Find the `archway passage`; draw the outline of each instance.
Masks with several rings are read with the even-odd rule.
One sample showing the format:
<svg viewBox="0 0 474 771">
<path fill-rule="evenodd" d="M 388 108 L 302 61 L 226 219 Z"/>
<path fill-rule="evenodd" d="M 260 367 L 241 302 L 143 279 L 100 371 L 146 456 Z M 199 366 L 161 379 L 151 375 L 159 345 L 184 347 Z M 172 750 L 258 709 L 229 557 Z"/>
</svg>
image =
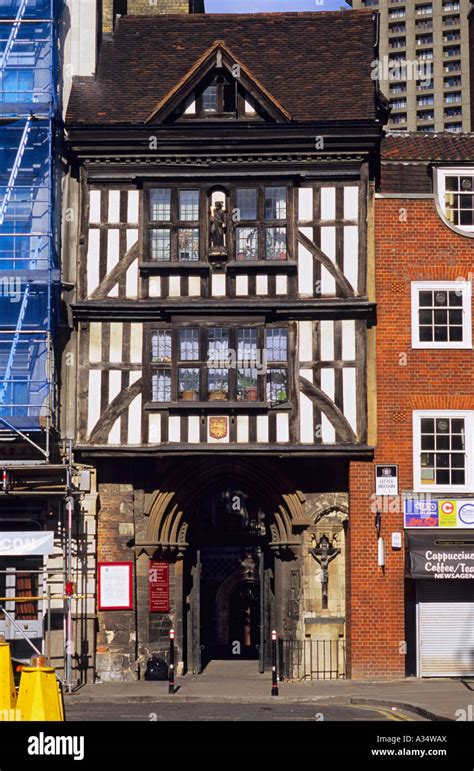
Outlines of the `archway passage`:
<svg viewBox="0 0 474 771">
<path fill-rule="evenodd" d="M 273 572 L 273 562 L 265 513 L 259 504 L 243 490 L 228 488 L 207 496 L 200 501 L 189 531 L 190 541 L 196 546 L 187 552 L 195 555 L 194 565 L 189 574 L 189 592 L 187 605 L 190 609 L 188 628 L 192 641 L 192 665 L 194 671 L 201 671 L 212 659 L 227 660 L 250 659 L 259 660 L 262 668 L 267 628 L 266 617 L 270 615 L 273 596 L 270 591 L 265 592 L 265 562 L 268 575 Z"/>
<path fill-rule="evenodd" d="M 265 620 L 262 616 L 263 608 L 260 583 L 263 570 L 264 553 L 261 547 L 243 547 L 222 546 L 218 547 L 204 548 L 201 552 L 202 568 L 200 589 L 201 597 L 201 643 L 203 668 L 211 659 L 259 659 L 262 633 L 265 629 Z"/>
<path fill-rule="evenodd" d="M 210 659 L 258 658 L 260 672 L 270 661 L 270 630 L 280 618 L 287 617 L 288 591 L 281 589 L 281 602 L 275 602 L 275 585 L 284 586 L 289 574 L 284 563 L 294 561 L 299 548 L 301 531 L 308 523 L 304 513 L 304 497 L 281 467 L 262 459 L 195 459 L 184 474 L 182 464 L 170 465 L 164 478 L 164 485 L 147 500 L 148 520 L 147 544 L 157 557 L 183 565 L 174 572 L 178 577 L 173 589 L 176 598 L 173 624 L 185 671 L 199 673 Z"/>
</svg>

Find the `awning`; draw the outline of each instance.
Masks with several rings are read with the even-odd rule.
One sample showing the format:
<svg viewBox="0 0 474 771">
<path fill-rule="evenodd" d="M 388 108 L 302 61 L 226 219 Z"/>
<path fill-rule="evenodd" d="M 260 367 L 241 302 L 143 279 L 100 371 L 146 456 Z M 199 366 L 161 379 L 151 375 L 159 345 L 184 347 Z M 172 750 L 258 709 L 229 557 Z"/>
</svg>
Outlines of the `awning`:
<svg viewBox="0 0 474 771">
<path fill-rule="evenodd" d="M 54 552 L 53 532 L 33 531 L 7 531 L 5 532 L 0 532 L 0 556 L 27 555 L 48 555 Z"/>
<path fill-rule="evenodd" d="M 407 556 L 406 569 L 407 577 L 419 579 L 474 580 L 474 534 L 472 530 L 460 530 L 445 532 L 438 530 L 434 532 L 406 532 L 406 552 Z"/>
</svg>

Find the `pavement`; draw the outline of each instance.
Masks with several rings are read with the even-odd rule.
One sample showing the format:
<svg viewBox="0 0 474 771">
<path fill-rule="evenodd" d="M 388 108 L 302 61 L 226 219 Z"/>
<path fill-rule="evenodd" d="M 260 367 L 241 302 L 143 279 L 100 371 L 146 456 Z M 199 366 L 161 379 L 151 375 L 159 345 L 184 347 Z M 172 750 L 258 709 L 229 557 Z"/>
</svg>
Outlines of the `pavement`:
<svg viewBox="0 0 474 771">
<path fill-rule="evenodd" d="M 274 698 L 271 703 L 236 703 L 231 701 L 216 703 L 202 700 L 190 702 L 184 702 L 178 699 L 173 701 L 135 702 L 120 700 L 113 703 L 97 702 L 82 704 L 72 704 L 70 699 L 66 706 L 66 722 L 149 722 L 153 723 L 176 722 L 203 723 L 207 722 L 232 723 L 238 722 L 253 723 L 265 723 L 278 721 L 289 722 L 342 722 L 387 723 L 400 722 L 417 724 L 427 719 L 400 709 L 394 711 L 386 707 L 348 704 L 344 705 L 324 704 L 320 702 L 288 703 Z"/>
<path fill-rule="evenodd" d="M 426 719 L 435 721 L 474 720 L 474 678 L 430 679 L 409 678 L 393 681 L 373 681 L 337 680 L 293 682 L 279 682 L 279 696 L 271 696 L 271 676 L 269 672 L 260 675 L 255 661 L 212 661 L 200 675 L 189 674 L 176 678 L 176 690 L 174 695 L 168 695 L 168 682 L 104 682 L 84 685 L 65 695 L 66 709 L 69 704 L 117 703 L 123 700 L 138 703 L 174 702 L 229 703 L 309 703 L 369 705 L 406 710 Z"/>
</svg>

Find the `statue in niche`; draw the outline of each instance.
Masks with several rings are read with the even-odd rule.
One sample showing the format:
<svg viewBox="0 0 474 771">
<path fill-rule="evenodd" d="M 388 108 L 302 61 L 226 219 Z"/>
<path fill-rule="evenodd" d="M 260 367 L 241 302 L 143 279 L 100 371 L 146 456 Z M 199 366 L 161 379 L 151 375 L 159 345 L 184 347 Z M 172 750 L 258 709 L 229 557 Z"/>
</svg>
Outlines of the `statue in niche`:
<svg viewBox="0 0 474 771">
<path fill-rule="evenodd" d="M 316 545 L 316 540 L 313 535 L 313 548 L 308 551 L 320 566 L 320 578 L 322 590 L 322 609 L 328 609 L 328 593 L 329 571 L 329 564 L 342 550 L 332 546 L 328 537 L 323 534 L 318 545 Z"/>
<path fill-rule="evenodd" d="M 211 253 L 219 255 L 226 255 L 227 253 L 225 242 L 226 220 L 226 213 L 224 209 L 224 203 L 221 201 L 217 201 L 214 207 L 214 211 L 211 210 L 210 223 L 210 231 Z"/>
</svg>

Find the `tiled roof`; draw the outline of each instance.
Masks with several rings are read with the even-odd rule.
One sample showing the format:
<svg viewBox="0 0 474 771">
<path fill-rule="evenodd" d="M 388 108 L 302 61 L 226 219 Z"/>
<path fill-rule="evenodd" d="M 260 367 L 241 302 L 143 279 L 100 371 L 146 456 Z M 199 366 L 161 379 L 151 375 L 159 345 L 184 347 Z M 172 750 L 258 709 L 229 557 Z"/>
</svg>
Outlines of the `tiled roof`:
<svg viewBox="0 0 474 771">
<path fill-rule="evenodd" d="M 381 153 L 382 161 L 414 161 L 469 162 L 474 163 L 474 133 L 466 134 L 458 134 L 450 132 L 440 133 L 405 132 L 393 132 L 386 135 L 381 146 Z"/>
<path fill-rule="evenodd" d="M 68 123 L 107 124 L 143 124 L 154 108 L 216 40 L 222 40 L 260 83 L 282 106 L 294 121 L 371 120 L 375 119 L 374 82 L 371 77 L 375 35 L 372 10 L 333 12 L 264 14 L 166 15 L 151 17 L 125 16 L 119 19 L 113 37 L 102 42 L 96 80 L 75 78 L 67 114 Z"/>
</svg>

